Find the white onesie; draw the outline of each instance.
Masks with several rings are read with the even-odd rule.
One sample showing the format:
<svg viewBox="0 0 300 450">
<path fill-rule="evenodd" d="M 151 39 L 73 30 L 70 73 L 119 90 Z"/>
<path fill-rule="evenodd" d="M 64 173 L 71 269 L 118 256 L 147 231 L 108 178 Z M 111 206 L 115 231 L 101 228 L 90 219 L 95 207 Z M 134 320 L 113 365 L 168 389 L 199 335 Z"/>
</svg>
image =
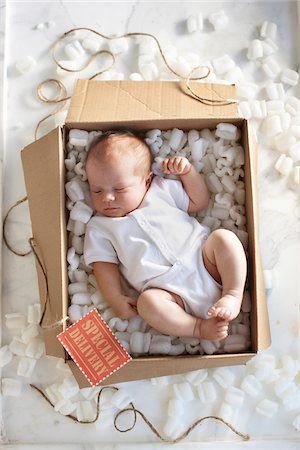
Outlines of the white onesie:
<svg viewBox="0 0 300 450">
<path fill-rule="evenodd" d="M 132 286 L 139 292 L 152 287 L 164 289 L 179 295 L 182 299 L 187 312 L 201 318 L 208 318 L 207 311 L 221 297 L 221 287 L 212 277 L 204 266 L 201 248 L 208 235 L 208 228 L 202 225 L 187 213 L 189 199 L 180 181 L 167 179 L 157 176 L 153 180 L 139 208 L 123 217 L 112 218 L 99 215 L 92 217 L 87 226 L 84 245 L 84 258 L 87 265 L 99 261 L 119 264 L 120 271 Z"/>
</svg>

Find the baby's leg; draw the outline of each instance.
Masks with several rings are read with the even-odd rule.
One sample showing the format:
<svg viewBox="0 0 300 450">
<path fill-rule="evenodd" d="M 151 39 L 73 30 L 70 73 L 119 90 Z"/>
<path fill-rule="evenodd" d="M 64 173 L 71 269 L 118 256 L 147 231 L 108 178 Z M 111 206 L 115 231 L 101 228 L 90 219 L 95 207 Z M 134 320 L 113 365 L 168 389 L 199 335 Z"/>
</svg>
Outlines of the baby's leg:
<svg viewBox="0 0 300 450">
<path fill-rule="evenodd" d="M 162 289 L 152 288 L 143 292 L 139 297 L 137 303 L 137 309 L 139 314 L 146 322 L 157 330 L 164 334 L 182 337 L 195 337 L 210 340 L 222 340 L 228 335 L 228 323 L 224 321 L 214 318 L 206 320 L 197 318 L 187 313 L 183 308 L 183 303 L 180 297 Z"/>
<path fill-rule="evenodd" d="M 203 259 L 206 268 L 216 281 L 221 282 L 222 286 L 222 297 L 208 310 L 208 316 L 215 317 L 228 321 L 233 320 L 239 313 L 241 305 L 246 277 L 247 265 L 244 249 L 240 241 L 234 233 L 227 230 L 221 229 L 213 232 L 209 237 L 203 247 Z"/>
</svg>

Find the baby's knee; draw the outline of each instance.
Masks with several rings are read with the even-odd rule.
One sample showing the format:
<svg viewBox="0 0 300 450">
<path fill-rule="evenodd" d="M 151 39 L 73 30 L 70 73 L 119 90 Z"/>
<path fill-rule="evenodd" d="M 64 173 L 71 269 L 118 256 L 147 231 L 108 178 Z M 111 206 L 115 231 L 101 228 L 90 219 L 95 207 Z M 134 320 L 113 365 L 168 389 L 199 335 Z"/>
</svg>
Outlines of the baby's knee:
<svg viewBox="0 0 300 450">
<path fill-rule="evenodd" d="M 145 310 L 149 310 L 149 309 L 151 306 L 152 301 L 152 297 L 153 297 L 150 290 L 146 290 L 140 294 L 137 300 L 137 308 L 138 314 L 142 315 Z"/>
<path fill-rule="evenodd" d="M 225 246 L 230 246 L 228 247 L 236 246 L 240 246 L 241 244 L 240 240 L 239 239 L 234 232 L 231 231 L 226 229 L 218 229 L 214 231 L 213 231 L 210 236 L 216 245 L 224 247 Z"/>
</svg>

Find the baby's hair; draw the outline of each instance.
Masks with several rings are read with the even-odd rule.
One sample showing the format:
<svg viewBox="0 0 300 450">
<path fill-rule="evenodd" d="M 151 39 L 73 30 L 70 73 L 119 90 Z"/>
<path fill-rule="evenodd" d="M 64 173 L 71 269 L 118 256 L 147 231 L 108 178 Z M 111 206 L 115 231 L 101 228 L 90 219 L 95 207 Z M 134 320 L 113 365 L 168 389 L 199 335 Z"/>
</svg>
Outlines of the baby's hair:
<svg viewBox="0 0 300 450">
<path fill-rule="evenodd" d="M 93 141 L 88 152 L 87 161 L 91 158 L 94 158 L 99 161 L 102 161 L 109 157 L 113 152 L 117 152 L 121 155 L 129 155 L 134 157 L 136 164 L 134 173 L 136 175 L 147 176 L 151 170 L 153 159 L 151 151 L 149 147 L 142 137 L 128 130 L 115 130 L 104 132 Z M 131 143 L 135 143 L 135 146 L 114 146 L 119 140 L 123 140 L 128 139 Z"/>
</svg>

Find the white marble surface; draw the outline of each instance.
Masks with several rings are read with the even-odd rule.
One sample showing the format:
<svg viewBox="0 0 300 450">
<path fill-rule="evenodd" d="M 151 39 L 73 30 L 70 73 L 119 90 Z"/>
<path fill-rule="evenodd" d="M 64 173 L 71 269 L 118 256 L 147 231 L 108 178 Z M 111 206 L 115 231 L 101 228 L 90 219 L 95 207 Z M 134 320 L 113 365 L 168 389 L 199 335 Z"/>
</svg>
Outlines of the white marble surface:
<svg viewBox="0 0 300 450">
<path fill-rule="evenodd" d="M 198 52 L 203 62 L 227 53 L 240 65 L 249 81 L 264 82 L 254 63 L 245 60 L 245 51 L 249 41 L 257 36 L 258 28 L 265 20 L 277 23 L 279 52 L 275 55 L 280 64 L 295 69 L 300 63 L 299 6 L 296 1 L 262 2 L 230 1 L 167 2 L 66 2 L 46 2 L 10 1 L 6 4 L 1 0 L 1 14 L 6 8 L 7 28 L 5 37 L 7 44 L 7 87 L 4 93 L 7 99 L 3 210 L 5 211 L 25 194 L 19 150 L 32 141 L 37 122 L 51 110 L 40 103 L 35 94 L 36 86 L 46 78 L 57 77 L 49 49 L 57 37 L 74 27 L 87 26 L 109 35 L 140 31 L 153 33 L 163 42 L 170 42 L 182 54 L 189 51 Z M 272 384 L 263 383 L 263 390 L 258 398 L 252 399 L 248 397 L 231 422 L 240 430 L 250 434 L 251 442 L 243 443 L 221 425 L 213 423 L 198 426 L 184 441 L 175 445 L 163 445 L 140 419 L 132 432 L 120 434 L 113 427 L 114 408 L 108 411 L 108 428 L 100 423 L 92 425 L 77 424 L 56 412 L 28 384 L 33 382 L 45 387 L 54 382 L 62 382 L 64 374 L 56 369 L 54 358 L 43 357 L 37 363 L 35 371 L 29 379 L 23 378 L 22 397 L 3 397 L 1 439 L 8 449 L 65 449 L 84 450 L 169 448 L 192 449 L 299 449 L 299 432 L 291 425 L 298 411 L 286 411 L 274 392 Z M 278 156 L 270 148 L 270 142 L 259 132 L 259 181 L 261 229 L 261 246 L 264 269 L 273 270 L 274 284 L 268 295 L 268 302 L 273 345 L 268 352 L 279 362 L 282 355 L 289 355 L 299 359 L 299 291 L 300 255 L 299 234 L 299 194 L 287 189 L 286 180 L 279 177 L 274 170 L 274 162 Z M 3 278 L 2 313 L 27 311 L 27 306 L 39 301 L 33 257 L 19 258 L 3 247 Z M 167 384 L 154 385 L 147 381 L 124 383 L 118 386 L 130 394 L 134 402 L 161 431 L 166 421 L 166 405 L 172 391 L 172 384 L 184 379 L 181 375 L 167 378 Z M 227 30 L 215 32 L 205 20 L 204 31 L 189 35 L 184 28 L 184 20 L 193 13 L 201 10 L 204 16 L 223 8 L 229 17 Z M 26 248 L 26 239 L 30 234 L 30 222 L 26 205 L 13 214 L 9 227 L 9 235 L 18 249 Z M 218 388 L 218 398 L 213 405 L 206 405 L 196 401 L 185 404 L 184 429 L 201 416 L 218 413 L 225 392 Z M 129 57 L 121 55 L 114 70 L 125 73 L 125 78 L 137 70 L 134 51 L 130 48 Z M 272 419 L 257 415 L 255 405 L 264 398 L 278 402 L 279 409 Z M 38 62 L 31 71 L 22 75 L 16 73 L 15 63 L 28 54 Z M 254 370 L 253 365 L 231 368 L 235 376 L 235 387 L 239 385 L 244 376 Z M 15 377 L 18 357 L 1 371 L 3 377 Z M 2 345 L 10 342 L 13 334 L 3 326 Z M 54 21 L 55 27 L 36 29 L 37 24 Z M 4 22 L 2 13 L 0 36 L 3 43 Z M 300 97 L 300 85 L 291 92 Z M 70 94 L 72 85 L 71 77 L 67 78 Z M 298 395 L 300 391 L 298 373 L 297 383 Z M 2 48 L 0 48 L 1 62 L 3 67 Z M 80 77 L 87 77 L 89 73 L 83 72 Z"/>
</svg>

